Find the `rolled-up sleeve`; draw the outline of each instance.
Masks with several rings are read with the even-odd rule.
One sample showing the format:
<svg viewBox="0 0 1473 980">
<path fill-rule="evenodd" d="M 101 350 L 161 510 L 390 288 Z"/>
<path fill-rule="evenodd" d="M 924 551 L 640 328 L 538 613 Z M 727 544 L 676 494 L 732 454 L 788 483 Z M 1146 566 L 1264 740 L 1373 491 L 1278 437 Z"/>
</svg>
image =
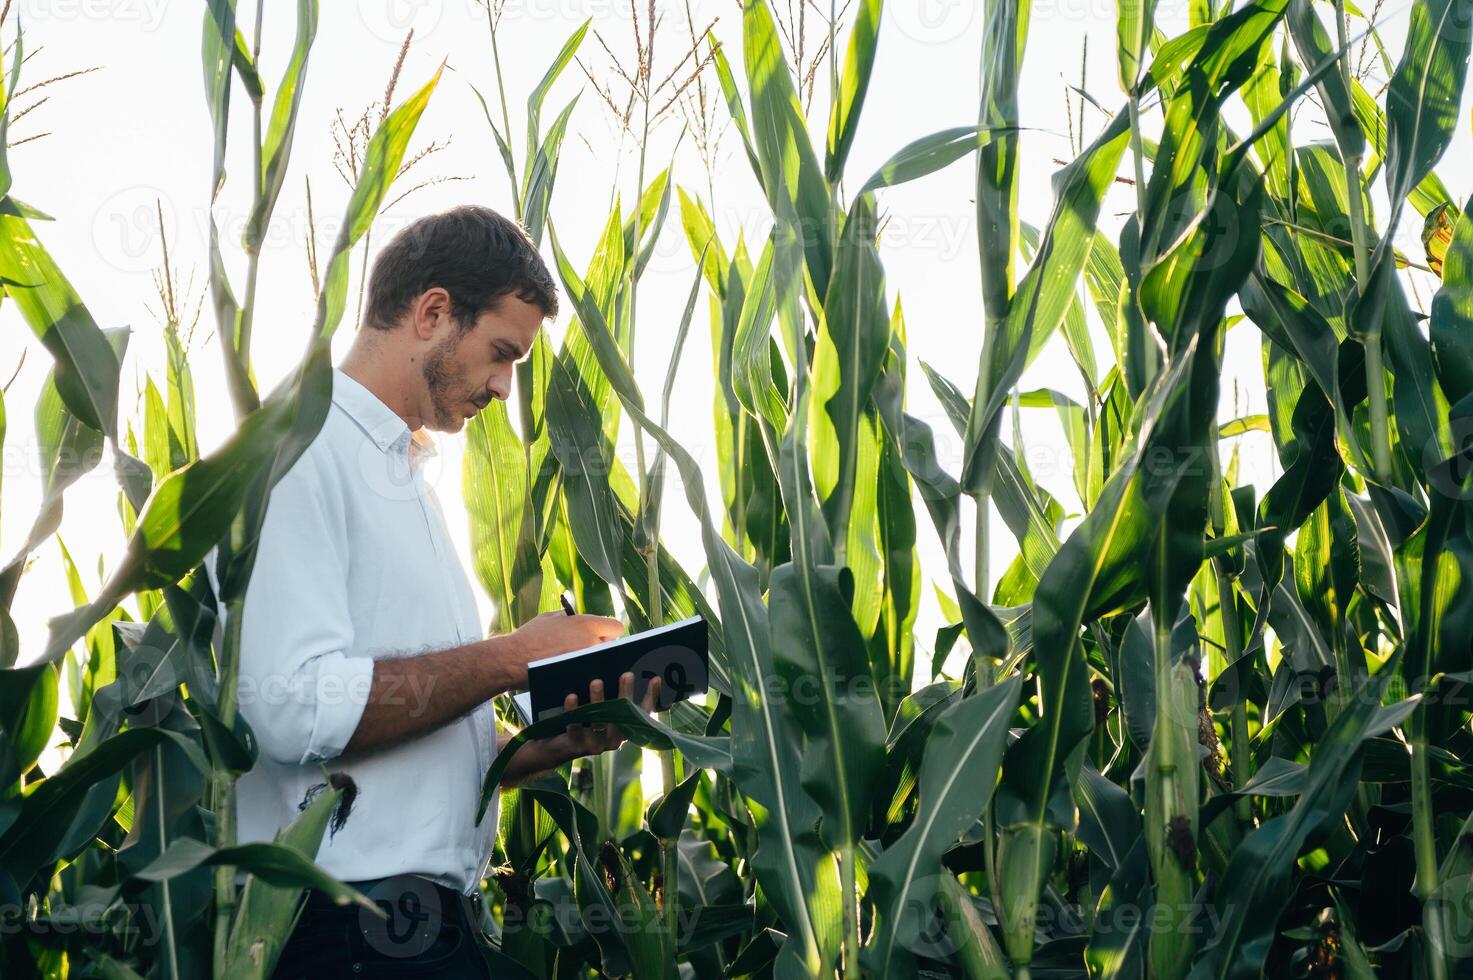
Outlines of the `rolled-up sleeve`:
<svg viewBox="0 0 1473 980">
<path fill-rule="evenodd" d="M 332 507 L 310 454 L 299 459 L 272 491 L 260 536 L 255 564 L 245 599 L 240 638 L 240 711 L 255 732 L 262 754 L 281 764 L 307 764 L 336 757 L 345 749 L 365 710 L 372 679 L 373 659 L 348 654 L 355 638 L 348 603 L 348 558 L 345 516 L 341 507 Z"/>
</svg>

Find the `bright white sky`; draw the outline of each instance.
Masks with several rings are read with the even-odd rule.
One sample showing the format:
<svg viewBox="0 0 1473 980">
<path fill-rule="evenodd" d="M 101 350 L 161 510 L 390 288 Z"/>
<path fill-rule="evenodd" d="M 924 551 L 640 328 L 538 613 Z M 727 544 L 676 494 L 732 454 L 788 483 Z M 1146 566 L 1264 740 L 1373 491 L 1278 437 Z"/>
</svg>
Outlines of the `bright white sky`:
<svg viewBox="0 0 1473 980">
<path fill-rule="evenodd" d="M 13 128 L 11 140 L 50 133 L 11 152 L 15 196 L 57 218 L 37 230 L 102 327 L 130 325 L 134 333 L 123 372 L 123 412 L 134 414 L 145 373 L 163 379 L 163 349 L 152 272 L 161 257 L 154 202 L 162 204 L 171 258 L 197 301 L 204 293 L 211 143 L 199 55 L 203 3 L 177 0 L 16 0 L 31 59 L 21 84 L 99 65 L 100 70 L 44 90 L 51 100 Z M 325 255 L 346 203 L 347 187 L 333 170 L 330 126 L 338 109 L 351 119 L 381 94 L 405 32 L 415 30 L 396 101 L 425 81 L 443 59 L 449 66 L 413 144 L 449 143 L 410 176 L 465 177 L 420 190 L 381 217 L 373 245 L 421 214 L 469 201 L 510 212 L 505 174 L 471 85 L 492 99 L 495 86 L 485 12 L 475 0 L 331 0 L 325 3 L 309 67 L 290 171 L 264 251 L 256 316 L 255 367 L 264 389 L 276 384 L 300 354 L 314 308 L 303 249 L 308 230 L 303 177 L 311 179 L 318 241 Z M 883 193 L 882 207 L 891 217 L 881 244 L 891 293 L 904 300 L 912 351 L 971 393 L 980 341 L 980 308 L 971 167 L 962 163 L 925 180 Z M 897 149 L 922 135 L 976 120 L 983 5 L 972 0 L 893 0 L 887 4 L 876 71 L 849 170 L 854 186 Z M 1114 4 L 1108 0 L 1036 1 L 1022 89 L 1025 136 L 1021 199 L 1024 218 L 1041 226 L 1050 211 L 1049 179 L 1070 152 L 1064 77 L 1076 82 L 1088 37 L 1088 89 L 1107 107 L 1120 103 L 1114 56 Z M 548 97 L 545 120 L 583 88 L 566 143 L 552 209 L 560 239 L 581 268 L 606 217 L 613 187 L 633 199 L 636 158 L 576 64 Z M 524 99 L 566 37 L 587 17 L 625 64 L 633 60 L 626 0 L 508 0 L 499 37 L 519 153 Z M 40 477 L 31 409 L 50 360 L 9 303 L 0 308 L 0 382 L 30 353 L 5 399 L 9 420 L 4 447 L 3 559 L 19 546 L 38 506 Z M 649 392 L 657 392 L 693 268 L 674 214 L 640 290 L 636 371 Z M 68 491 L 62 535 L 92 593 L 123 550 L 112 467 L 105 462 Z M 702 304 L 676 387 L 672 429 L 699 460 L 712 461 L 710 346 Z M 756 241 L 766 232 L 765 206 L 734 131 L 728 130 L 716 157 L 716 216 L 728 248 L 740 226 Z M 47 618 L 71 608 L 55 540 L 44 545 L 22 583 L 13 610 L 26 660 L 40 652 Z M 192 350 L 202 446 L 217 446 L 233 426 L 208 302 Z M 1035 477 L 1062 499 L 1072 502 L 1068 453 L 1053 412 L 1024 410 L 1024 432 Z M 227 187 L 215 211 L 228 240 L 237 239 L 248 208 L 249 104 L 236 86 Z M 1257 333 L 1248 327 L 1230 334 L 1229 364 L 1242 385 L 1237 411 L 1228 394 L 1222 417 L 1263 410 Z M 461 494 L 461 437 L 441 437 L 436 485 L 468 568 L 468 538 Z M 295 5 L 281 1 L 268 8 L 261 60 L 270 98 L 291 49 Z M 692 571 L 704 562 L 680 488 L 667 487 L 665 539 Z M 1080 398 L 1082 385 L 1061 344 L 1054 344 L 1023 378 L 1024 389 L 1050 385 Z M 698 26 L 720 17 L 716 28 L 740 77 L 740 12 L 734 0 L 690 0 Z M 910 410 L 931 422 L 952 472 L 960 468 L 960 446 L 914 366 Z M 684 3 L 660 0 L 665 21 L 657 42 L 656 77 L 665 77 L 685 35 Z M 1245 439 L 1244 477 L 1265 484 L 1275 476 L 1265 436 Z M 708 177 L 688 138 L 677 161 L 677 183 L 706 198 Z M 1461 124 L 1454 149 L 1440 170 L 1458 197 L 1470 154 L 1469 133 Z M 938 614 L 928 586 L 918 636 L 918 673 L 923 683 Z M 680 125 L 678 115 L 662 125 L 650 145 L 651 175 L 667 163 Z M 930 523 L 920 509 L 923 560 L 934 581 L 945 581 L 945 567 Z M 1381 14 L 1389 47 L 1399 53 L 1409 2 L 1389 2 Z M 590 34 L 580 54 L 600 83 L 613 84 L 610 61 Z M 1166 0 L 1158 15 L 1169 34 L 1185 27 L 1187 0 Z M 999 575 L 1016 547 L 998 523 L 991 566 Z M 1133 204 L 1131 188 L 1118 186 L 1105 207 L 1108 225 Z M 226 254 L 238 296 L 243 286 L 244 263 L 236 248 Z M 821 133 L 828 102 L 820 82 L 812 114 Z M 1418 258 L 1415 216 L 1398 238 Z M 1323 126 L 1297 126 L 1296 140 L 1329 138 Z M 1087 108 L 1085 129 L 1092 138 L 1104 116 Z M 242 0 L 241 22 L 249 34 L 255 4 Z M 1099 361 L 1108 365 L 1108 345 L 1095 324 Z M 718 500 L 714 466 L 707 466 L 709 498 Z M 337 350 L 352 339 L 351 307 Z M 566 314 L 549 328 L 556 343 L 565 329 Z"/>
</svg>

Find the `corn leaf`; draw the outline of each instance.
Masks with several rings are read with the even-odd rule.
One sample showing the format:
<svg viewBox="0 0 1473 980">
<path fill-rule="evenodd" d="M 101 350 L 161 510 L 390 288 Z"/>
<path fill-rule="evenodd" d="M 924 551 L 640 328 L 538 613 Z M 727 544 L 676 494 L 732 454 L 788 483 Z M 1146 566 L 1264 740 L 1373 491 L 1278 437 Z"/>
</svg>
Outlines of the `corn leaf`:
<svg viewBox="0 0 1473 980">
<path fill-rule="evenodd" d="M 991 799 L 1007 738 L 1007 729 L 1021 693 L 1021 678 L 1013 677 L 990 689 L 956 702 L 937 719 L 926 744 L 919 777 L 919 808 L 913 824 L 870 867 L 870 897 L 876 903 L 878 928 L 868 947 L 866 962 L 882 977 L 916 976 L 917 964 L 911 949 L 929 925 L 929 914 L 942 888 L 942 857 L 981 816 Z"/>
<path fill-rule="evenodd" d="M 37 238 L 27 219 L 19 215 L 0 212 L 0 276 L 5 291 L 55 361 L 54 385 L 68 411 L 86 425 L 112 439 L 117 427 L 119 357 L 65 276 Z"/>
<path fill-rule="evenodd" d="M 849 45 L 829 119 L 825 177 L 831 183 L 836 183 L 841 179 L 847 157 L 857 131 L 859 119 L 868 90 L 876 52 L 884 0 L 861 0 L 850 34 Z"/>
<path fill-rule="evenodd" d="M 484 780 L 479 820 L 484 814 L 503 774 L 519 749 L 529 741 L 560 735 L 569 725 L 603 723 L 616 724 L 627 738 L 647 748 L 666 751 L 677 748 L 692 765 L 729 772 L 732 766 L 728 736 L 694 736 L 671 728 L 656 719 L 630 700 L 621 698 L 582 706 L 539 721 L 522 729 L 499 752 Z"/>
<path fill-rule="evenodd" d="M 295 921 L 297 902 L 304 886 L 322 890 L 339 904 L 355 903 L 379 915 L 382 911 L 359 892 L 329 876 L 312 863 L 331 819 L 338 815 L 345 791 L 329 784 L 288 826 L 279 831 L 273 844 L 247 844 L 210 853 L 202 852 L 196 841 L 181 839 L 156 864 L 167 858 L 180 859 L 179 864 L 230 864 L 250 873 L 240 895 L 240 907 L 231 928 L 226 953 L 227 970 L 231 976 L 259 978 L 270 977 Z M 176 849 L 187 843 L 196 846 L 177 854 Z M 168 863 L 154 870 L 172 870 Z"/>
<path fill-rule="evenodd" d="M 190 759 L 203 774 L 210 771 L 209 764 L 193 741 L 182 735 L 157 726 L 127 730 L 108 739 L 84 755 L 74 754 L 60 770 L 31 787 L 7 828 L 0 835 L 0 867 L 19 885 L 24 885 L 39 870 L 65 855 L 57 853 L 58 848 L 71 839 L 82 845 L 93 837 L 108 811 L 98 814 L 96 821 L 79 834 L 71 832 L 75 821 L 87 822 L 87 812 L 80 805 L 94 785 L 117 773 L 138 755 L 165 741 L 171 742 L 185 749 Z"/>
<path fill-rule="evenodd" d="M 790 229 L 801 244 L 808 276 L 815 292 L 822 296 L 828 289 L 832 266 L 834 230 L 827 183 L 814 153 L 795 86 L 784 55 L 777 25 L 767 0 L 753 0 L 744 6 L 743 27 L 745 67 L 751 91 L 753 132 L 764 190 L 780 226 Z"/>
<path fill-rule="evenodd" d="M 1417 0 L 1411 11 L 1405 50 L 1387 90 L 1388 145 L 1386 152 L 1386 180 L 1393 211 L 1387 227 L 1393 228 L 1400 205 L 1428 174 L 1450 144 L 1457 119 L 1473 37 L 1469 32 L 1468 11 L 1460 0 Z"/>
<path fill-rule="evenodd" d="M 1117 34 L 1118 72 L 1121 88 L 1128 96 L 1136 92 L 1145 58 L 1148 51 L 1148 43 L 1154 31 L 1155 0 L 1121 0 L 1117 9 Z"/>
<path fill-rule="evenodd" d="M 816 830 L 821 812 L 800 785 L 800 736 L 785 701 L 767 697 L 767 679 L 775 673 L 768 629 L 768 611 L 758 588 L 756 569 L 740 557 L 720 536 L 706 503 L 700 467 L 687 451 L 645 413 L 639 391 L 587 289 L 564 258 L 558 268 L 570 297 L 585 325 L 600 366 L 632 419 L 659 442 L 679 471 L 689 505 L 701 523 L 703 542 L 722 617 L 723 633 L 733 675 L 732 761 L 734 779 L 752 806 L 759 844 L 751 862 L 766 895 L 791 930 L 779 956 L 788 968 L 816 974 L 836 954 L 839 907 L 836 877 L 831 863 L 825 868 Z"/>
<path fill-rule="evenodd" d="M 243 241 L 247 252 L 258 252 L 267 230 L 267 225 L 285 181 L 299 109 L 305 85 L 305 72 L 309 53 L 315 38 L 318 21 L 318 0 L 297 0 L 297 32 L 291 56 L 276 95 L 262 147 L 262 172 L 259 177 L 261 194 L 249 215 Z"/>
<path fill-rule="evenodd" d="M 462 480 L 470 523 L 473 564 L 479 579 L 497 605 L 496 622 L 501 629 L 512 628 L 536 613 L 542 585 L 541 568 L 534 535 L 526 452 L 512 427 L 505 403 L 494 402 L 472 419 L 466 430 L 467 447 Z"/>
<path fill-rule="evenodd" d="M 1091 147 L 1054 177 L 1055 209 L 1039 244 L 1037 255 L 1007 308 L 1007 314 L 984 344 L 984 363 L 979 373 L 964 445 L 964 470 L 961 483 L 970 493 L 984 488 L 991 471 L 1001 409 L 1024 365 L 1035 334 L 1046 336 L 1056 329 L 1065 316 L 1077 280 L 1091 250 L 1095 224 L 1105 192 L 1112 181 L 1127 142 L 1128 132 L 1125 113 L 1119 113 Z"/>
<path fill-rule="evenodd" d="M 889 350 L 890 318 L 887 312 L 884 277 L 875 245 L 876 221 L 872 197 L 863 194 L 851 209 L 840 240 L 836 264 L 814 346 L 809 421 L 809 449 L 814 483 L 831 538 L 841 550 L 848 536 L 861 440 L 860 428 L 869 398 Z M 858 517 L 863 523 L 872 519 L 872 508 Z"/>
<path fill-rule="evenodd" d="M 526 158 L 523 174 L 522 198 L 525 203 L 531 199 L 532 175 L 537 163 L 534 154 L 538 154 L 542 144 L 539 138 L 540 128 L 540 113 L 547 94 L 562 72 L 574 58 L 589 28 L 591 21 L 586 19 L 567 39 L 538 83 L 529 95 L 527 102 L 527 132 L 525 148 Z"/>
<path fill-rule="evenodd" d="M 988 351 L 1000 342 L 996 337 L 1008 317 L 1014 290 L 1013 264 L 1019 248 L 1018 191 L 1019 135 L 1018 81 L 1021 73 L 1031 10 L 1030 1 L 988 0 L 983 6 L 985 30 L 982 57 L 982 93 L 979 125 L 976 185 L 977 230 L 981 270 L 984 320 L 984 362 Z M 984 141 L 981 132 L 996 134 Z M 971 490 L 973 485 L 964 478 L 963 483 Z"/>
<path fill-rule="evenodd" d="M 1433 298 L 1429 326 L 1429 337 L 1438 381 L 1448 400 L 1455 404 L 1473 392 L 1473 218 L 1465 211 L 1458 217 L 1452 241 L 1445 258 L 1443 283 Z"/>
<path fill-rule="evenodd" d="M 1377 715 L 1382 693 L 1395 665 L 1389 664 L 1364 684 L 1315 745 L 1299 800 L 1289 812 L 1268 821 L 1247 836 L 1234 853 L 1218 889 L 1223 918 L 1189 975 L 1192 980 L 1243 980 L 1260 975 L 1271 944 L 1277 933 L 1277 921 L 1288 898 L 1297 855 L 1313 832 L 1341 818 L 1358 783 L 1364 739 Z"/>
</svg>

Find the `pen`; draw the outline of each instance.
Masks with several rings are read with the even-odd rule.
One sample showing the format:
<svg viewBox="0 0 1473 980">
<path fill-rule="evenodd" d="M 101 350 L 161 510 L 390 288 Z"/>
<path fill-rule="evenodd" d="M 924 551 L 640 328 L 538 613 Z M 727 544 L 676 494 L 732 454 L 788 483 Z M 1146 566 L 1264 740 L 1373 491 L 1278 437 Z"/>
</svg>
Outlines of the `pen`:
<svg viewBox="0 0 1473 980">
<path fill-rule="evenodd" d="M 571 616 L 576 615 L 575 609 L 566 592 L 560 593 L 560 601 L 562 608 L 566 615 Z"/>
</svg>

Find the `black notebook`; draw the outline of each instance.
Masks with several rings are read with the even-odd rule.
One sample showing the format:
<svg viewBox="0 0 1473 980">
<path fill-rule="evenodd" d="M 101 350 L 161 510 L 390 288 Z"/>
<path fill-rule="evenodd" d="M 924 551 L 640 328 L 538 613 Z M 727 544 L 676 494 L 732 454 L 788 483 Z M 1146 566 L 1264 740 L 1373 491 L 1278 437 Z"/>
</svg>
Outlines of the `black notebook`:
<svg viewBox="0 0 1473 980">
<path fill-rule="evenodd" d="M 708 631 L 706 622 L 700 615 L 575 651 L 529 663 L 529 689 L 514 696 L 513 702 L 526 725 L 561 714 L 567 694 L 577 694 L 580 705 L 588 703 L 588 691 L 593 680 L 602 679 L 606 700 L 618 697 L 619 679 L 625 673 L 635 674 L 634 702 L 642 702 L 651 678 L 661 677 L 661 686 L 655 710 L 667 710 L 672 704 L 707 690 L 709 671 Z"/>
</svg>

